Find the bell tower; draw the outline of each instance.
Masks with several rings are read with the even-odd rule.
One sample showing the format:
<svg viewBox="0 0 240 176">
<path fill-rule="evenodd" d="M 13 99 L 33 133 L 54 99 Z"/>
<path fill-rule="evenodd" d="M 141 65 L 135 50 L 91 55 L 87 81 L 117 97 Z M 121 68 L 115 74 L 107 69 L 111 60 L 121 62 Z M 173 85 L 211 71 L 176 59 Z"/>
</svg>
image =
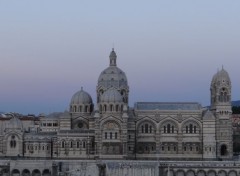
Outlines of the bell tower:
<svg viewBox="0 0 240 176">
<path fill-rule="evenodd" d="M 216 73 L 213 77 L 210 90 L 211 92 L 211 110 L 215 116 L 216 126 L 216 152 L 217 158 L 225 160 L 230 159 L 231 159 L 233 154 L 232 135 L 232 127 L 231 120 L 230 118 L 232 113 L 231 98 L 231 81 L 229 76 L 227 72 L 223 67 L 221 70 Z"/>
</svg>

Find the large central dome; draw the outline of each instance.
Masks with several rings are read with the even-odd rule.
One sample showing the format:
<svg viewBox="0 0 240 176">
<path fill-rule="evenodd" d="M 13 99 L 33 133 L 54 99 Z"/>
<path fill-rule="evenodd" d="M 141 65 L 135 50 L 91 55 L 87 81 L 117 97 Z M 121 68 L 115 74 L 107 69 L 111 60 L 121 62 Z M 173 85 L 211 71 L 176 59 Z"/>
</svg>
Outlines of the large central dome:
<svg viewBox="0 0 240 176">
<path fill-rule="evenodd" d="M 101 87 L 106 90 L 111 87 L 113 87 L 117 89 L 126 88 L 128 88 L 127 78 L 124 72 L 119 68 L 117 66 L 116 62 L 117 56 L 114 50 L 114 48 L 110 54 L 109 59 L 110 59 L 110 63 L 109 67 L 104 70 L 103 70 L 98 79 L 98 87 Z"/>
<path fill-rule="evenodd" d="M 111 87 L 114 87 L 118 89 L 121 87 L 128 87 L 127 78 L 125 74 L 122 70 L 117 67 L 116 60 L 117 56 L 114 50 L 115 49 L 113 49 L 110 54 L 109 59 L 110 57 L 110 66 L 103 71 L 101 73 L 98 79 L 98 87 L 102 86 L 101 87 L 106 90 Z"/>
<path fill-rule="evenodd" d="M 128 101 L 128 90 L 129 90 L 127 78 L 124 72 L 119 68 L 117 66 L 116 62 L 117 56 L 114 50 L 113 48 L 112 50 L 109 57 L 110 61 L 109 67 L 102 71 L 98 79 L 97 89 L 98 99 L 98 103 L 100 99 L 99 99 L 102 94 L 110 88 L 114 88 L 123 96 L 125 101 L 123 102 L 127 103 Z"/>
<path fill-rule="evenodd" d="M 102 86 L 105 89 L 109 89 L 107 88 L 113 87 L 117 88 L 117 89 L 121 87 L 128 87 L 127 78 L 125 74 L 122 70 L 115 66 L 110 66 L 104 70 L 100 75 L 98 79 L 98 86 Z"/>
</svg>

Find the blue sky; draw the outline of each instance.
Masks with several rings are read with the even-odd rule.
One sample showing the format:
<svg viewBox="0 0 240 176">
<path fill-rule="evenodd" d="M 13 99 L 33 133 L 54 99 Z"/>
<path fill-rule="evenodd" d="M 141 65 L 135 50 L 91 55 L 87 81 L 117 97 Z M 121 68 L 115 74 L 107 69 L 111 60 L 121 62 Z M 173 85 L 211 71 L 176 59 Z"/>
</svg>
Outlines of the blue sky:
<svg viewBox="0 0 240 176">
<path fill-rule="evenodd" d="M 240 81 L 239 77 L 240 39 L 240 1 L 205 0 L 199 1 L 186 0 L 178 1 L 105 1 L 73 0 L 69 1 L 57 0 L 43 0 L 39 1 L 23 0 L 19 1 L 1 0 L 0 6 L 0 111 L 38 114 L 42 112 L 47 113 L 58 111 L 63 111 L 67 109 L 72 95 L 82 87 L 90 93 L 94 100 L 96 96 L 95 90 L 99 73 L 109 65 L 108 56 L 114 44 L 118 57 L 117 64 L 127 75 L 130 88 L 130 107 L 137 101 L 197 101 L 204 106 L 209 104 L 210 95 L 209 88 L 212 76 L 222 65 L 228 71 L 232 81 L 232 100 L 240 100 Z"/>
</svg>

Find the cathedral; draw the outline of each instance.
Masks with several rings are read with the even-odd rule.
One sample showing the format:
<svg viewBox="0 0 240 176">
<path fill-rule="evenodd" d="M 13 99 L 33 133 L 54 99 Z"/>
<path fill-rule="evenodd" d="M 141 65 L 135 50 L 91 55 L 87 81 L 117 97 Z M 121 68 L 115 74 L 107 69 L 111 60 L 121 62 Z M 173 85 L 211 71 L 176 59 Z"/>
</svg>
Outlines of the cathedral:
<svg viewBox="0 0 240 176">
<path fill-rule="evenodd" d="M 82 88 L 72 96 L 69 106 L 69 110 L 62 113 L 58 113 L 47 115 L 41 115 L 37 117 L 29 116 L 19 116 L 16 114 L 2 114 L 0 117 L 0 157 L 10 158 L 11 157 L 42 159 L 100 159 L 115 159 L 124 160 L 128 159 L 145 160 L 231 160 L 233 155 L 232 126 L 230 118 L 232 114 L 231 105 L 231 81 L 227 71 L 223 69 L 217 72 L 213 77 L 210 86 L 211 98 L 210 96 L 211 104 L 210 108 L 203 108 L 200 103 L 192 102 L 136 102 L 133 107 L 129 107 L 128 103 L 129 99 L 129 88 L 126 73 L 117 67 L 117 56 L 113 48 L 110 54 L 109 59 L 109 66 L 100 73 L 96 88 L 96 104 L 94 104 L 90 95 Z"/>
</svg>

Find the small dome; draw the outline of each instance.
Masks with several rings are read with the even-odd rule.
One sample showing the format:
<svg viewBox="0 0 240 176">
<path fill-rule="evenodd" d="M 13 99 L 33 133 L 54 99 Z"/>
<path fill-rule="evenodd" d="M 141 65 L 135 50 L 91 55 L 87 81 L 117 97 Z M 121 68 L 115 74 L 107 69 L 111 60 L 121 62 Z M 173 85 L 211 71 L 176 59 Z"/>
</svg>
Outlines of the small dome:
<svg viewBox="0 0 240 176">
<path fill-rule="evenodd" d="M 81 90 L 77 92 L 73 95 L 71 100 L 71 104 L 92 104 L 92 99 L 90 95 L 81 88 Z"/>
<path fill-rule="evenodd" d="M 23 127 L 22 123 L 20 119 L 14 116 L 7 122 L 6 127 L 6 128 L 11 129 L 22 129 Z"/>
<path fill-rule="evenodd" d="M 119 92 L 115 89 L 113 88 L 108 89 L 105 93 L 104 91 L 104 93 L 101 97 L 101 102 L 112 103 L 119 103 L 123 102 L 123 98 Z"/>
</svg>

